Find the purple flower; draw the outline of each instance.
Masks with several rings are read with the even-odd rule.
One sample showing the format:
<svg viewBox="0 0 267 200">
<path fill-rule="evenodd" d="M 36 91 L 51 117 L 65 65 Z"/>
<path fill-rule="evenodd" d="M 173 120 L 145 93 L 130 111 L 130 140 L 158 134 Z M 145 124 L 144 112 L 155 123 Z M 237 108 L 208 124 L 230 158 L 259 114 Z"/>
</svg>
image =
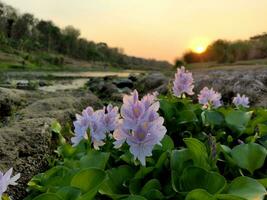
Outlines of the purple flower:
<svg viewBox="0 0 267 200">
<path fill-rule="evenodd" d="M 106 111 L 105 112 L 104 117 L 104 124 L 106 128 L 107 133 L 108 132 L 112 131 L 116 128 L 116 124 L 117 124 L 119 118 L 118 111 L 118 107 L 114 107 L 110 104 L 102 110 Z"/>
<path fill-rule="evenodd" d="M 2 195 L 7 189 L 8 185 L 17 185 L 16 181 L 20 178 L 20 174 L 18 174 L 14 176 L 11 178 L 12 173 L 13 169 L 14 168 L 10 168 L 4 175 L 0 170 L 0 198 L 1 200 Z"/>
<path fill-rule="evenodd" d="M 234 96 L 233 103 L 234 105 L 238 107 L 241 106 L 248 108 L 249 106 L 249 98 L 244 95 L 240 96 L 240 94 L 236 94 L 238 95 L 235 97 Z"/>
<path fill-rule="evenodd" d="M 177 73 L 175 75 L 175 79 L 173 82 L 173 92 L 175 96 L 179 97 L 184 93 L 189 94 L 187 95 L 192 95 L 194 94 L 193 89 L 194 88 L 193 81 L 192 73 L 191 73 L 188 71 L 182 66 L 182 67 L 177 69 Z"/>
<path fill-rule="evenodd" d="M 211 106 L 215 108 L 217 108 L 221 106 L 222 105 L 221 100 L 221 94 L 217 92 L 214 91 L 213 88 L 209 89 L 206 87 L 204 87 L 200 92 L 200 94 L 198 96 L 199 103 L 203 105 L 203 108 L 209 108 Z"/>
<path fill-rule="evenodd" d="M 90 107 L 86 108 L 82 113 L 82 115 L 76 115 L 77 120 L 74 123 L 74 128 L 75 136 L 71 138 L 73 145 L 74 146 L 78 145 L 81 140 L 84 139 L 88 139 L 88 133 L 87 135 L 88 128 L 90 131 L 90 137 L 91 141 L 93 144 L 95 149 L 99 149 L 99 146 L 105 145 L 103 141 L 106 137 L 106 133 L 114 130 L 115 129 L 118 118 L 118 108 L 111 105 L 107 105 L 109 106 L 106 109 L 105 107 L 101 110 L 95 111 Z"/>
<path fill-rule="evenodd" d="M 155 145 L 160 143 L 166 132 L 166 129 L 163 125 L 164 119 L 158 115 L 159 106 L 159 102 L 155 101 L 156 99 L 155 95 L 147 95 L 141 100 L 138 99 L 138 93 L 136 90 L 129 96 L 125 96 L 123 100 L 124 103 L 121 110 L 121 114 L 123 118 L 119 122 L 113 134 L 116 141 L 114 142 L 115 148 L 119 148 L 125 141 L 130 147 L 130 151 L 134 156 L 134 158 L 139 160 L 143 166 L 145 164 L 145 158 L 152 155 L 152 150 Z"/>
</svg>

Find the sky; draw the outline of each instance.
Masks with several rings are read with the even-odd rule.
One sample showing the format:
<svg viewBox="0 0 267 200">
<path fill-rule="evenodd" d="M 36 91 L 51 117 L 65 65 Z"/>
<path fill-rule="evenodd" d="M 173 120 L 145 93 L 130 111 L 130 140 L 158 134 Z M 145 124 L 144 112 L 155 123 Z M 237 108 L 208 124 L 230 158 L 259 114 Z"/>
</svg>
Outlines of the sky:
<svg viewBox="0 0 267 200">
<path fill-rule="evenodd" d="M 251 36 L 267 32 L 267 0 L 161 0 L 4 0 L 4 2 L 16 8 L 21 12 L 29 12 L 41 19 L 51 20 L 61 27 L 72 25 L 80 30 L 82 37 L 98 42 L 106 42 L 109 46 L 122 48 L 126 54 L 148 58 L 163 59 L 172 62 L 175 58 L 180 56 L 189 49 L 201 49 L 211 42 L 217 39 L 225 39 L 229 40 L 242 39 L 247 39 Z"/>
</svg>

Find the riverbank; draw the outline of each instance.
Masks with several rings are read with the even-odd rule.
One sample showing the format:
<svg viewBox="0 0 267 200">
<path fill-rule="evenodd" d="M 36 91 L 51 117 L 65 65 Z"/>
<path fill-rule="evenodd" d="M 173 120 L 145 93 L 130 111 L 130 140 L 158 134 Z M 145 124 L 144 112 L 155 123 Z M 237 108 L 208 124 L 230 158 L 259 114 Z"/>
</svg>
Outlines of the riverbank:
<svg viewBox="0 0 267 200">
<path fill-rule="evenodd" d="M 24 80 L 24 86 L 16 84 L 9 87 L 0 87 L 0 106 L 1 110 L 0 117 L 1 121 L 0 130 L 0 170 L 4 171 L 13 165 L 15 172 L 22 172 L 22 177 L 19 181 L 19 186 L 10 191 L 15 199 L 22 199 L 26 193 L 27 182 L 36 174 L 46 170 L 53 158 L 56 145 L 55 135 L 51 132 L 51 124 L 56 120 L 66 127 L 72 129 L 72 122 L 75 118 L 75 114 L 80 112 L 86 107 L 90 105 L 97 109 L 109 103 L 120 104 L 124 95 L 129 93 L 135 89 L 139 90 L 141 95 L 150 92 L 157 91 L 161 94 L 166 94 L 171 87 L 171 80 L 175 74 L 167 75 L 167 76 L 160 72 L 141 73 L 134 71 L 127 72 L 127 75 L 125 71 L 118 74 L 110 74 L 110 72 L 97 72 L 98 76 L 94 77 L 96 74 L 89 71 L 82 75 L 82 82 L 76 85 L 75 81 L 81 79 L 81 74 L 77 73 L 69 74 L 58 74 L 53 72 L 47 79 L 40 79 L 40 74 L 32 72 L 25 76 L 29 72 L 13 72 L 13 76 L 9 76 L 10 83 L 17 79 L 30 78 Z M 245 94 L 250 97 L 251 105 L 267 107 L 267 69 L 263 67 L 256 68 L 241 68 L 192 70 L 195 81 L 195 96 L 192 98 L 196 101 L 198 92 L 205 86 L 212 87 L 221 93 L 224 99 L 225 104 L 229 103 L 236 93 Z M 27 81 L 38 81 L 38 87 L 34 88 L 27 88 Z"/>
</svg>

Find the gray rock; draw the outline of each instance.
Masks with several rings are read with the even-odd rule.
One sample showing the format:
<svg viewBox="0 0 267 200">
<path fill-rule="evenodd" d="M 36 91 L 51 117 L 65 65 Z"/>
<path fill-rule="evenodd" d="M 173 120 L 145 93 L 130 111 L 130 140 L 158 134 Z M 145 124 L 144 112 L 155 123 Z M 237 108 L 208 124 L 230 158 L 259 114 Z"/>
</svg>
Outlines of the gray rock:
<svg viewBox="0 0 267 200">
<path fill-rule="evenodd" d="M 16 83 L 16 88 L 19 89 L 27 89 L 25 90 L 30 89 L 31 89 L 30 84 L 31 83 L 27 80 L 21 80 Z"/>
<path fill-rule="evenodd" d="M 139 91 L 143 93 L 147 93 L 149 92 L 156 91 L 157 88 L 162 88 L 168 85 L 169 79 L 161 73 L 153 73 L 144 76 L 138 80 L 135 86 L 135 88 Z"/>
<path fill-rule="evenodd" d="M 105 83 L 101 90 L 99 92 L 99 97 L 102 98 L 110 98 L 108 97 L 112 96 L 112 94 L 117 93 L 119 93 L 119 90 L 116 85 L 115 85 L 111 83 L 107 82 L 108 83 Z"/>
<path fill-rule="evenodd" d="M 119 79 L 115 81 L 112 82 L 119 88 L 125 88 L 125 87 L 129 88 L 133 88 L 134 84 L 133 83 L 130 79 Z"/>
</svg>

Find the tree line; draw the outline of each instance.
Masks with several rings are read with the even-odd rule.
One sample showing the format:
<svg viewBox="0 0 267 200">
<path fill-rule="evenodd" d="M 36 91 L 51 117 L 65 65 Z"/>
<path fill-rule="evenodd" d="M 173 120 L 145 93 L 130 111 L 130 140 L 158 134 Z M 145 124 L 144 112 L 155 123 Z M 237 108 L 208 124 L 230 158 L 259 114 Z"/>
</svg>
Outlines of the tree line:
<svg viewBox="0 0 267 200">
<path fill-rule="evenodd" d="M 43 51 L 65 55 L 78 59 L 90 61 L 99 61 L 109 63 L 114 66 L 127 67 L 141 66 L 142 67 L 165 67 L 171 65 L 166 61 L 158 61 L 154 59 L 147 59 L 125 55 L 122 49 L 109 47 L 106 43 L 96 43 L 80 37 L 80 30 L 79 30 L 72 26 L 68 26 L 64 28 L 60 28 L 51 21 L 43 20 L 38 19 L 29 13 L 20 14 L 16 9 L 11 6 L 7 5 L 0 1 L 0 49 L 13 48 L 22 51 L 30 52 Z"/>
<path fill-rule="evenodd" d="M 186 52 L 183 56 L 183 60 L 187 63 L 193 63 L 202 62 L 215 61 L 219 63 L 232 63 L 238 61 L 245 60 L 258 59 L 267 58 L 267 33 L 262 34 L 251 37 L 249 40 L 245 40 L 229 41 L 220 39 L 215 41 L 207 47 L 206 51 L 200 54 L 190 51 Z"/>
</svg>

